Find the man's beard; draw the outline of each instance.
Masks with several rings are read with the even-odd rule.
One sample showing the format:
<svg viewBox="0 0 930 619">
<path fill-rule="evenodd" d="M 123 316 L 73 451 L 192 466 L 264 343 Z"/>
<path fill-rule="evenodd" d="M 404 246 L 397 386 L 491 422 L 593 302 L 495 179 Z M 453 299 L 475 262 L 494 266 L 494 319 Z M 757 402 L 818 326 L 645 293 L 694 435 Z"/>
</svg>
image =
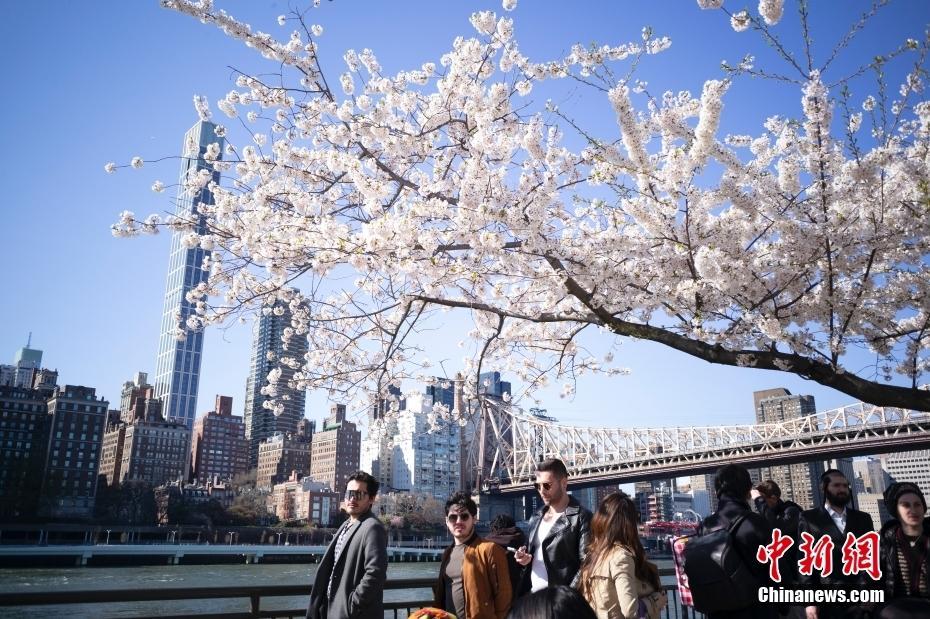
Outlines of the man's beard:
<svg viewBox="0 0 930 619">
<path fill-rule="evenodd" d="M 850 502 L 851 496 L 848 492 L 842 495 L 838 495 L 834 494 L 827 490 L 826 495 L 827 501 L 832 505 L 838 507 L 844 507 Z"/>
</svg>

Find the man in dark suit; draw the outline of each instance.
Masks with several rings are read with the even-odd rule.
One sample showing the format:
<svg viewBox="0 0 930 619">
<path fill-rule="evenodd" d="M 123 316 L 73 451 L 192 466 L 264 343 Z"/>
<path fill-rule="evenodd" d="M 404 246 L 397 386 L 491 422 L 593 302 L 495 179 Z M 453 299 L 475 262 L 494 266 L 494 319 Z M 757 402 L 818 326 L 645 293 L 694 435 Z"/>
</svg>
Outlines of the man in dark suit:
<svg viewBox="0 0 930 619">
<path fill-rule="evenodd" d="M 321 562 L 315 578 L 306 615 L 308 619 L 383 619 L 383 591 L 386 579 L 387 563 L 387 537 L 385 528 L 371 512 L 371 507 L 377 495 L 379 485 L 376 479 L 366 472 L 358 471 L 349 477 L 345 494 L 345 508 L 350 518 L 338 529 Z"/>
<path fill-rule="evenodd" d="M 848 533 L 853 533 L 857 538 L 874 530 L 872 517 L 868 514 L 847 506 L 851 499 L 849 482 L 843 473 L 836 469 L 829 469 L 821 477 L 820 491 L 825 498 L 824 506 L 802 512 L 799 524 L 799 534 L 806 532 L 814 537 L 815 542 L 827 534 L 833 542 L 832 559 L 832 573 L 828 576 L 822 576 L 815 567 L 810 576 L 799 574 L 798 580 L 800 584 L 815 588 L 840 588 L 861 587 L 865 588 L 873 586 L 868 576 L 864 574 L 844 575 L 842 569 L 843 562 L 842 549 Z M 849 602 L 805 607 L 807 619 L 828 619 L 856 615 L 857 609 Z"/>
<path fill-rule="evenodd" d="M 523 568 L 519 590 L 520 594 L 561 585 L 572 586 L 585 556 L 590 533 L 591 512 L 580 505 L 576 499 L 568 494 L 568 473 L 563 461 L 556 459 L 542 461 L 537 465 L 535 486 L 544 504 L 543 508 L 532 517 L 529 524 L 528 546 L 521 546 L 513 557 Z"/>
</svg>

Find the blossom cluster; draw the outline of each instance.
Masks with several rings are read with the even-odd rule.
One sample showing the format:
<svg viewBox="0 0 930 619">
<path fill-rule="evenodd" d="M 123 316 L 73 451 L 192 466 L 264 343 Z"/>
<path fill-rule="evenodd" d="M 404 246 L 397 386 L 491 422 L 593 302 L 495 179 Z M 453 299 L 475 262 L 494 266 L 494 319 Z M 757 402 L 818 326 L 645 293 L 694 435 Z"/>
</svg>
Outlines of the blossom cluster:
<svg viewBox="0 0 930 619">
<path fill-rule="evenodd" d="M 913 101 L 900 107 L 901 122 L 867 151 L 851 156 L 831 131 L 835 95 L 814 71 L 797 92 L 802 118 L 769 117 L 757 135 L 718 136 L 729 80 L 707 80 L 699 96 L 684 91 L 651 98 L 642 85 L 606 69 L 668 49 L 670 41 L 645 30 L 641 40 L 610 45 L 575 46 L 565 58 L 535 62 L 519 51 L 513 19 L 485 10 L 470 17 L 474 34 L 457 38 L 447 54 L 409 70 L 386 74 L 373 50 L 344 52 L 345 73 L 325 81 L 315 59 L 316 47 L 296 32 L 284 43 L 251 29 L 206 1 L 164 0 L 165 5 L 217 26 L 295 72 L 305 97 L 245 75 L 216 106 L 226 115 L 268 125 L 242 147 L 209 146 L 203 160 L 215 170 L 228 167 L 234 182 L 218 184 L 207 170 L 182 180 L 182 191 L 210 188 L 216 200 L 201 207 L 205 234 L 181 217 L 164 222 L 190 245 L 204 248 L 209 279 L 188 296 L 196 305 L 196 320 L 182 328 L 201 328 L 242 312 L 285 306 L 294 318 L 285 338 L 308 337 L 310 351 L 301 359 L 286 359 L 295 386 L 347 394 L 374 383 L 373 402 L 410 377 L 421 379 L 431 372 L 413 336 L 423 319 L 450 308 L 471 313 L 478 353 L 463 358 L 466 389 L 478 393 L 477 374 L 490 367 L 508 373 L 531 390 L 561 379 L 563 395 L 572 396 L 575 376 L 588 371 L 624 372 L 585 350 L 577 340 L 583 330 L 597 327 L 648 338 L 647 328 L 660 323 L 666 334 L 741 353 L 737 362 L 744 365 L 775 351 L 779 368 L 792 370 L 792 357 L 832 362 L 834 369 L 849 345 L 864 345 L 898 362 L 893 371 L 916 379 L 927 371 L 930 311 L 928 184 L 930 177 L 930 104 Z M 536 110 L 530 97 L 539 82 L 567 80 L 597 88 L 616 117 L 618 137 L 593 138 L 562 118 L 555 106 Z M 112 231 L 122 237 L 155 230 L 162 223 L 123 212 Z M 784 11 L 780 0 L 761 0 L 758 11 L 766 25 L 776 24 Z M 579 130 L 585 146 L 569 148 L 564 132 Z M 194 100 L 200 117 L 209 117 L 204 98 Z M 733 26 L 748 27 L 752 17 L 737 14 Z M 697 0 L 701 8 L 720 8 L 721 1 Z M 279 374 L 270 379 L 267 395 L 275 396 Z M 850 119 L 853 132 L 863 123 L 861 114 Z M 912 96 L 922 86 L 914 79 L 908 88 Z"/>
</svg>

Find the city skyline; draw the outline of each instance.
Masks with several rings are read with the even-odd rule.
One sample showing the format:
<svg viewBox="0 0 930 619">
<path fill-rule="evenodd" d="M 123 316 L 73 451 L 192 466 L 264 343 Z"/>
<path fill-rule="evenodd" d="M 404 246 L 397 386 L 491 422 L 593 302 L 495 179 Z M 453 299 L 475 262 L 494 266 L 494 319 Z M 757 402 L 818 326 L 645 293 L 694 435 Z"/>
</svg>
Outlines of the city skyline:
<svg viewBox="0 0 930 619">
<path fill-rule="evenodd" d="M 125 208 L 142 216 L 173 211 L 172 190 L 156 194 L 147 190 L 154 179 L 170 179 L 176 174 L 177 162 L 146 163 L 141 171 L 126 169 L 108 177 L 101 168 L 109 160 L 126 163 L 137 154 L 149 159 L 176 154 L 178 137 L 197 119 L 189 102 L 195 93 L 216 101 L 231 87 L 226 57 L 232 55 L 244 70 L 263 66 L 217 32 L 157 7 L 127 7 L 105 2 L 98 21 L 76 39 L 66 31 L 81 11 L 71 6 L 18 8 L 3 28 L 5 51 L 45 27 L 50 45 L 14 68 L 14 78 L 37 89 L 38 113 L 53 115 L 56 89 L 66 92 L 81 86 L 102 94 L 119 85 L 120 97 L 99 96 L 90 102 L 71 101 L 73 116 L 87 119 L 53 135 L 51 123 L 39 123 L 39 135 L 17 126 L 11 134 L 23 153 L 4 152 L 4 169 L 14 172 L 0 240 L 15 255 L 30 255 L 29 265 L 8 275 L 15 302 L 1 309 L 0 361 L 5 363 L 33 332 L 33 348 L 44 350 L 46 367 L 59 370 L 62 383 L 88 386 L 113 403 L 123 379 L 140 369 L 156 376 L 153 360 L 157 347 L 170 235 L 128 241 L 111 238 L 108 227 Z M 556 387 L 540 391 L 540 405 L 563 423 L 602 424 L 607 403 L 617 408 L 606 411 L 613 426 L 751 422 L 753 415 L 751 392 L 781 386 L 796 394 L 815 396 L 821 410 L 852 402 L 849 397 L 792 375 L 765 371 L 716 367 L 649 343 L 625 340 L 617 355 L 620 364 L 632 368 L 632 377 L 582 377 L 574 400 L 560 399 Z M 694 53 L 686 60 L 676 51 L 675 80 L 655 73 L 669 61 L 662 59 L 644 70 L 657 87 L 699 89 L 700 79 L 714 75 L 722 56 L 732 58 L 734 33 L 724 32 L 708 13 L 695 12 L 659 19 L 659 10 L 642 3 L 635 19 L 623 19 L 619 11 L 611 8 L 595 34 L 609 41 L 630 39 L 649 21 L 668 29 L 675 43 Z M 233 414 L 243 414 L 242 386 L 249 372 L 250 323 L 206 331 L 199 394 L 203 402 L 217 395 L 233 396 Z M 377 34 L 377 15 L 367 24 L 357 24 L 336 6 L 319 17 L 326 26 L 324 41 L 335 44 L 332 54 L 369 40 L 394 69 L 425 59 L 415 46 L 402 46 L 391 55 L 387 42 Z M 548 24 L 549 6 L 535 14 L 525 10 L 517 21 L 525 42 L 541 54 L 556 53 L 596 19 L 586 16 L 567 17 L 561 29 Z M 426 336 L 435 374 L 455 375 L 463 352 L 455 345 L 465 328 L 454 320 L 441 326 L 443 338 Z M 441 51 L 465 27 L 471 7 L 438 9 L 437 27 L 421 38 L 422 45 Z M 712 32 L 721 32 L 722 48 L 696 49 L 690 20 L 698 20 Z M 197 63 L 164 55 L 164 37 L 179 45 L 204 45 Z M 65 154 L 64 163 L 37 171 L 27 168 L 50 143 Z M 402 29 L 423 7 L 372 8 Z M 313 393 L 307 395 L 308 416 L 317 420 L 328 414 L 327 394 Z M 882 18 L 917 23 L 918 4 L 903 2 Z M 287 31 L 273 26 L 273 15 L 254 10 L 255 23 L 282 37 Z M 866 354 L 849 357 L 856 370 L 873 362 Z M 727 105 L 735 108 L 746 102 L 745 93 L 734 92 Z M 349 417 L 363 422 L 368 409 L 355 406 Z M 772 106 L 795 110 L 797 101 L 774 100 Z M 41 82 L 52 71 L 62 79 L 51 87 Z M 144 22 L 149 26 L 138 33 L 124 24 Z M 758 114 L 738 120 L 754 128 Z M 30 117 L 18 102 L 12 115 Z M 405 390 L 422 391 L 421 385 L 407 384 Z M 202 406 L 190 420 L 208 411 Z"/>
</svg>

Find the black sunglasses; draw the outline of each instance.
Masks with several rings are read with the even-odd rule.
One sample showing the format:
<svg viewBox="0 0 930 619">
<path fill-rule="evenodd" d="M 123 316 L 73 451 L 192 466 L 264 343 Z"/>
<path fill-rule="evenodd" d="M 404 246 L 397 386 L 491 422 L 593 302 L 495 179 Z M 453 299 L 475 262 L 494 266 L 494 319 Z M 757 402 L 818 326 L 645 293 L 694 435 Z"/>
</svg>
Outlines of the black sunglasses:
<svg viewBox="0 0 930 619">
<path fill-rule="evenodd" d="M 534 488 L 538 491 L 542 488 L 546 490 L 547 491 L 551 489 L 553 484 L 552 482 L 548 482 L 538 483 L 538 482 L 533 484 Z"/>
<path fill-rule="evenodd" d="M 460 521 L 464 523 L 470 520 L 471 516 L 470 512 L 464 512 L 462 513 L 451 513 L 447 515 L 447 520 L 451 523 L 455 523 Z"/>
</svg>

